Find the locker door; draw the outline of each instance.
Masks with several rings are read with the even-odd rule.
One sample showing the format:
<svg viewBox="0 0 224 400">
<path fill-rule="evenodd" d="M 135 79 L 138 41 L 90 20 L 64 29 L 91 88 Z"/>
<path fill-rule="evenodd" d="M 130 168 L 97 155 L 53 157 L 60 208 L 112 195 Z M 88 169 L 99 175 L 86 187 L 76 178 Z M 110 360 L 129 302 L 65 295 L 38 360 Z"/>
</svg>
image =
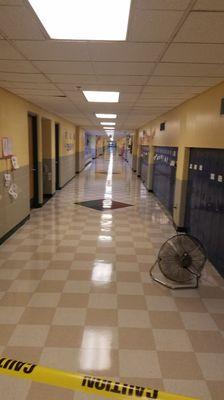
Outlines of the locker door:
<svg viewBox="0 0 224 400">
<path fill-rule="evenodd" d="M 211 260 L 219 272 L 224 276 L 224 230 L 223 226 L 224 222 L 224 150 L 208 149 L 191 149 L 190 154 L 189 173 L 187 195 L 185 223 L 188 232 L 197 237 L 205 246 L 207 250 L 209 259 Z"/>
<path fill-rule="evenodd" d="M 177 148 L 170 147 L 157 147 L 155 152 L 155 156 L 153 172 L 153 191 L 158 198 L 171 214 L 172 216 L 173 212 L 174 197 L 176 174 Z"/>
</svg>

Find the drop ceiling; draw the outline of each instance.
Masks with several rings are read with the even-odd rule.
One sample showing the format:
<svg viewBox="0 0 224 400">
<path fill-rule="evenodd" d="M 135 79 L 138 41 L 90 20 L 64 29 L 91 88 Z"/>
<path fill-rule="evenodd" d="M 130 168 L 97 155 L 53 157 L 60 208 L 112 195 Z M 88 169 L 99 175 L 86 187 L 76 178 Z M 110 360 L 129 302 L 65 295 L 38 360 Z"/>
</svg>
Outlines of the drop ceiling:
<svg viewBox="0 0 224 400">
<path fill-rule="evenodd" d="M 117 113 L 116 128 L 119 133 L 132 131 L 196 95 L 224 80 L 224 0 L 132 0 L 132 4 L 127 38 L 125 42 L 69 41 L 51 40 L 26 0 L 0 0 L 0 86 L 51 112 L 63 117 L 93 133 L 101 133 L 100 120 L 96 118 L 95 113 Z M 119 104 L 95 103 L 88 103 L 81 90 L 121 91 Z"/>
</svg>

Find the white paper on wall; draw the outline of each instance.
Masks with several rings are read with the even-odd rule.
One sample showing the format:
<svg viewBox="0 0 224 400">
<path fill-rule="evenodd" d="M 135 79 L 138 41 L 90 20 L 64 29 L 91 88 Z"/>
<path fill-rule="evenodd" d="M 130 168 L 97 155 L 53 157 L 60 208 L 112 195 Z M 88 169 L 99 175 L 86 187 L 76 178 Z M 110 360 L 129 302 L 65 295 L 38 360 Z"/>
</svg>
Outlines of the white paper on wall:
<svg viewBox="0 0 224 400">
<path fill-rule="evenodd" d="M 12 156 L 11 158 L 13 169 L 19 169 L 18 160 L 16 156 Z"/>
</svg>

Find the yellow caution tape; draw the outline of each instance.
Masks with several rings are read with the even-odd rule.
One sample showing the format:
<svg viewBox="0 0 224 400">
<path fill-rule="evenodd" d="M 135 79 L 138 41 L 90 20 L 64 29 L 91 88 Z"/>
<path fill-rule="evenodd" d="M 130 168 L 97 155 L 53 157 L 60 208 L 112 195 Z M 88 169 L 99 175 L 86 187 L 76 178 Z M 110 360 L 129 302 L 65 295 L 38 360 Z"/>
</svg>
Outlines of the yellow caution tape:
<svg viewBox="0 0 224 400">
<path fill-rule="evenodd" d="M 124 384 L 107 379 L 76 373 L 71 373 L 59 370 L 44 367 L 34 364 L 10 359 L 4 357 L 0 359 L 0 374 L 8 375 L 14 377 L 27 379 L 31 379 L 33 381 L 58 387 L 69 389 L 75 391 L 82 391 L 89 394 L 93 394 L 120 400 L 123 400 L 128 398 L 145 400 L 149 399 L 166 400 L 196 400 L 198 399 L 163 392 L 150 388 L 146 388 L 135 385 L 128 384 Z"/>
</svg>

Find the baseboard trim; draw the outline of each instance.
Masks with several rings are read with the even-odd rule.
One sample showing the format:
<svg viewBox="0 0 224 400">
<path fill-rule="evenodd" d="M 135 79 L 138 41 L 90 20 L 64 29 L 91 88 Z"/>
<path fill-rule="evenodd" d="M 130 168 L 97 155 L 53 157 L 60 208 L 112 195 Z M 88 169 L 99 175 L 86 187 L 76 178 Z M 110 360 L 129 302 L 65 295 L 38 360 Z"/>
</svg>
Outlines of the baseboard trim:
<svg viewBox="0 0 224 400">
<path fill-rule="evenodd" d="M 15 226 L 9 231 L 0 238 L 0 245 L 2 244 L 11 236 L 21 227 L 30 219 L 30 214 L 27 216 Z"/>
<path fill-rule="evenodd" d="M 61 190 L 69 183 L 75 178 L 76 174 L 65 183 L 61 186 L 60 187 L 60 188 L 56 190 Z"/>
</svg>

